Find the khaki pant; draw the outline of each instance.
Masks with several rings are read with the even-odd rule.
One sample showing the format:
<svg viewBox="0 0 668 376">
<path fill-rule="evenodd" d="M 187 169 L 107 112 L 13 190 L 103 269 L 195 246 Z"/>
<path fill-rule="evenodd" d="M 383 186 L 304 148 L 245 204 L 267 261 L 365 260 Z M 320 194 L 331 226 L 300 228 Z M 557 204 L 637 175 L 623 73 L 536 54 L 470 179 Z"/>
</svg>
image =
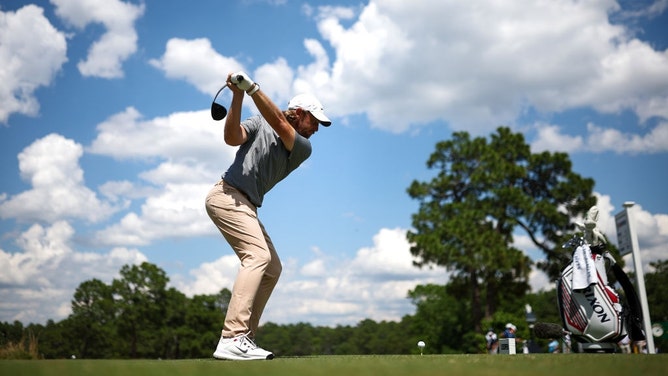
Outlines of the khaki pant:
<svg viewBox="0 0 668 376">
<path fill-rule="evenodd" d="M 243 193 L 221 180 L 209 192 L 206 199 L 206 209 L 209 216 L 225 238 L 241 261 L 241 266 L 235 281 L 222 332 L 223 337 L 232 337 L 239 334 L 248 333 L 251 338 L 256 334 L 261 315 L 282 271 L 281 263 L 273 244 L 264 227 L 257 216 L 257 209 L 247 198 Z"/>
</svg>

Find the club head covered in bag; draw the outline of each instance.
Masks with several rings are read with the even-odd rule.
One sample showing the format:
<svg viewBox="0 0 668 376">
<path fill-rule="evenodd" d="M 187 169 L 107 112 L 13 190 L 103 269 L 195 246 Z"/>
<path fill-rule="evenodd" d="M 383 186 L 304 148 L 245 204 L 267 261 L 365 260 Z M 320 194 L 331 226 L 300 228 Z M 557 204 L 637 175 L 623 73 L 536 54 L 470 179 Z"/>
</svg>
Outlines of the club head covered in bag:
<svg viewBox="0 0 668 376">
<path fill-rule="evenodd" d="M 221 87 L 215 95 L 211 105 L 211 114 L 212 118 L 216 121 L 219 121 L 223 119 L 227 114 L 227 109 L 223 106 L 215 102 L 215 101 L 217 97 L 223 89 L 228 86 L 224 85 L 226 86 Z"/>
</svg>

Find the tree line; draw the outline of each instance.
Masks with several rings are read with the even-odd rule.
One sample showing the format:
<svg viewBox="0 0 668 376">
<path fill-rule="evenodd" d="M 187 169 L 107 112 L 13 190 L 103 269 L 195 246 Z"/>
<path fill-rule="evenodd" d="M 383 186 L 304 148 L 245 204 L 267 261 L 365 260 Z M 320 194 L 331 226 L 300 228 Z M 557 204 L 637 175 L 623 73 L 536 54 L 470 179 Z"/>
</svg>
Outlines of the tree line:
<svg viewBox="0 0 668 376">
<path fill-rule="evenodd" d="M 230 292 L 226 288 L 217 294 L 188 297 L 173 288 L 166 288 L 168 279 L 161 269 L 149 262 L 138 265 L 126 265 L 121 270 L 121 277 L 108 284 L 95 279 L 84 282 L 77 288 L 72 301 L 72 313 L 63 321 L 24 325 L 20 321 L 0 323 L 0 359 L 15 358 L 24 359 L 95 358 L 137 358 L 160 359 L 210 358 L 219 337 Z M 420 353 L 415 344 L 421 340 L 427 343 L 425 354 L 470 353 L 485 353 L 484 331 L 490 327 L 500 333 L 508 321 L 518 326 L 518 338 L 532 340 L 536 348 L 546 350 L 547 340 L 534 338 L 525 317 L 525 304 L 531 305 L 538 321 L 559 323 L 555 290 L 532 293 L 503 302 L 492 317 L 482 321 L 483 331 L 477 331 L 471 315 L 471 301 L 456 298 L 457 283 L 452 282 L 445 285 L 421 285 L 407 293 L 415 308 L 415 314 L 403 316 L 400 321 L 375 321 L 367 318 L 354 325 L 340 325 L 335 327 L 315 326 L 304 322 L 288 324 L 265 323 L 260 329 L 256 339 L 265 347 L 273 350 L 277 356 L 412 354 Z M 656 271 L 646 274 L 646 283 L 653 322 L 668 321 L 668 301 L 664 287 L 668 280 L 668 260 L 651 264 Z M 668 337 L 655 338 L 656 347 L 662 349 L 668 347 Z"/>
<path fill-rule="evenodd" d="M 570 251 L 560 246 L 577 231 L 572 220 L 581 216 L 597 202 L 593 193 L 594 181 L 573 172 L 568 154 L 547 152 L 533 153 L 521 134 L 500 126 L 490 137 L 472 137 L 466 132 L 456 132 L 451 139 L 439 142 L 427 162 L 427 167 L 435 172 L 431 181 L 413 181 L 406 192 L 420 204 L 412 219 L 412 228 L 407 235 L 416 267 L 442 266 L 451 273 L 446 286 L 422 285 L 406 293 L 416 307 L 416 314 L 404 316 L 399 322 L 375 322 L 369 318 L 354 326 L 314 327 L 307 323 L 283 325 L 266 323 L 257 335 L 257 340 L 280 356 L 331 354 L 406 354 L 417 352 L 416 341 L 425 340 L 427 353 L 484 353 L 484 333 L 489 327 L 500 332 L 507 321 L 515 323 L 520 338 L 531 339 L 531 332 L 525 321 L 525 305 L 530 304 L 539 321 L 559 322 L 555 291 L 530 294 L 529 273 L 535 263 L 515 245 L 517 234 L 524 234 L 544 257 L 536 265 L 554 281 L 570 260 Z M 119 278 L 108 285 L 95 279 L 82 283 L 74 293 L 71 315 L 63 321 L 25 327 L 19 322 L 0 324 L 0 349 L 24 349 L 28 357 L 61 358 L 73 355 L 86 358 L 189 358 L 210 357 L 218 338 L 231 291 L 224 289 L 217 294 L 188 297 L 168 285 L 167 274 L 152 263 L 123 266 Z M 662 261 L 654 265 L 657 271 L 646 276 L 653 320 L 668 321 L 665 285 L 668 266 Z M 609 244 L 611 252 L 622 265 L 617 248 Z"/>
<path fill-rule="evenodd" d="M 56 322 L 50 320 L 45 325 L 0 322 L 0 348 L 7 350 L 18 345 L 21 349 L 12 355 L 18 358 L 39 358 L 50 359 L 75 357 L 80 358 L 138 358 L 169 359 L 210 357 L 218 341 L 230 294 L 228 289 L 221 290 L 218 294 L 187 296 L 173 288 L 166 288 L 169 280 L 164 271 L 152 263 L 145 262 L 140 265 L 125 265 L 120 271 L 120 277 L 108 284 L 96 279 L 83 282 L 75 291 L 71 304 L 72 312 L 66 319 Z M 448 286 L 427 285 L 418 287 L 408 293 L 417 310 L 416 315 L 407 315 L 397 322 L 364 320 L 353 326 L 324 327 L 303 323 L 280 325 L 273 323 L 263 324 L 256 339 L 279 356 L 369 354 L 410 354 L 417 352 L 416 341 L 423 340 L 429 344 L 425 352 L 432 353 L 481 352 L 485 348 L 482 333 L 471 332 L 473 325 L 467 312 L 470 308 L 468 303 L 457 299 L 448 294 Z M 523 305 L 514 311 L 510 303 L 506 308 L 512 311 L 498 315 L 496 322 L 498 328 L 506 320 L 520 320 Z M 546 312 L 553 306 L 554 293 L 536 295 L 532 299 L 538 307 L 544 303 Z"/>
</svg>

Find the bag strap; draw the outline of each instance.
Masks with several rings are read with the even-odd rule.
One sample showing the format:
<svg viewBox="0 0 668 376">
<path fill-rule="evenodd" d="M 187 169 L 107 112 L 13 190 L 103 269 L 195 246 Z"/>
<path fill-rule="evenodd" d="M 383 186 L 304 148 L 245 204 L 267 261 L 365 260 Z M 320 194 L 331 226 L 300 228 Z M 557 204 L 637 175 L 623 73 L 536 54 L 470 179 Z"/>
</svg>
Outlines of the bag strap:
<svg viewBox="0 0 668 376">
<path fill-rule="evenodd" d="M 609 253 L 606 252 L 606 258 L 611 261 L 611 267 L 616 279 L 620 284 L 624 291 L 629 309 L 625 316 L 629 338 L 634 341 L 642 341 L 646 339 L 642 324 L 642 308 L 637 294 L 628 276 Z"/>
</svg>

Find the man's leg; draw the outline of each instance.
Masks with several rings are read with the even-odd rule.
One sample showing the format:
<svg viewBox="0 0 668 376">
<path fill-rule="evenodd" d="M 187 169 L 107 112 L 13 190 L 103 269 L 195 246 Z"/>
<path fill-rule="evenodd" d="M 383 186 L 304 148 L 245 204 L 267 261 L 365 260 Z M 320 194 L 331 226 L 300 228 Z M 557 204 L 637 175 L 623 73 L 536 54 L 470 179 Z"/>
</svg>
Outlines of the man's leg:
<svg viewBox="0 0 668 376">
<path fill-rule="evenodd" d="M 263 276 L 252 307 L 251 316 L 249 324 L 251 333 L 251 337 L 253 337 L 257 331 L 260 319 L 267 303 L 279 279 L 282 270 L 282 266 L 279 258 L 272 241 L 261 222 L 260 223 L 264 238 L 270 252 L 270 261 Z"/>
<path fill-rule="evenodd" d="M 210 191 L 206 201 L 207 212 L 239 258 L 242 263 L 234 285 L 222 333 L 227 338 L 250 332 L 252 328 L 251 323 L 256 297 L 263 283 L 266 289 L 267 282 L 263 282 L 266 270 L 272 263 L 272 252 L 268 246 L 262 226 L 257 218 L 256 209 L 241 192 L 226 184 L 218 184 Z M 264 307 L 265 302 L 260 305 Z"/>
</svg>

